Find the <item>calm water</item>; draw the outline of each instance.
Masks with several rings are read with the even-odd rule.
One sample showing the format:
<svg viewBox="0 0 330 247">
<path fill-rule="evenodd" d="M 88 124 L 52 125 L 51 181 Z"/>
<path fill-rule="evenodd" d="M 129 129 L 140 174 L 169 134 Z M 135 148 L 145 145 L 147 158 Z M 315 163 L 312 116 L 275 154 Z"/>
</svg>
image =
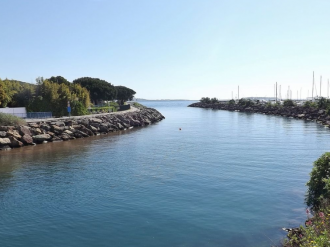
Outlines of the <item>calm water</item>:
<svg viewBox="0 0 330 247">
<path fill-rule="evenodd" d="M 60 143 L 51 143 L 35 147 L 28 147 L 0 153 L 0 246 L 31 246 L 35 247 L 56 246 L 138 246 L 142 247 L 151 246 L 225 246 L 242 247 L 271 246 L 271 239 L 276 243 L 286 234 L 279 228 L 297 226 L 304 222 L 304 201 L 305 185 L 314 160 L 329 149 L 330 131 L 312 122 L 263 115 L 201 109 L 185 107 L 192 102 L 176 102 L 142 102 L 146 105 L 156 108 L 166 116 L 165 120 L 149 127 L 136 129 L 115 134 Z"/>
</svg>

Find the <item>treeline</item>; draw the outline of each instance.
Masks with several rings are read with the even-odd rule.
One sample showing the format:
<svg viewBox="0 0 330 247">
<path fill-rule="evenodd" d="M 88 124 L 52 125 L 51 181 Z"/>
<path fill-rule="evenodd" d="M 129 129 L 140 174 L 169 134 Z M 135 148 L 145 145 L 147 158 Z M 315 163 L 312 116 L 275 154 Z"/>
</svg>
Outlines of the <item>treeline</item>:
<svg viewBox="0 0 330 247">
<path fill-rule="evenodd" d="M 36 84 L 32 84 L 14 80 L 0 80 L 0 107 L 26 107 L 28 112 L 52 112 L 54 116 L 62 116 L 67 115 L 67 105 L 69 101 L 72 111 L 72 115 L 84 115 L 88 113 L 88 109 L 91 105 L 91 103 L 96 104 L 102 103 L 105 101 L 111 101 L 116 100 L 123 105 L 125 101 L 132 100 L 136 92 L 129 88 L 122 86 L 115 86 L 108 82 L 97 78 L 83 77 L 70 82 L 62 76 L 57 76 L 46 79 L 39 77 L 36 80 Z"/>
</svg>

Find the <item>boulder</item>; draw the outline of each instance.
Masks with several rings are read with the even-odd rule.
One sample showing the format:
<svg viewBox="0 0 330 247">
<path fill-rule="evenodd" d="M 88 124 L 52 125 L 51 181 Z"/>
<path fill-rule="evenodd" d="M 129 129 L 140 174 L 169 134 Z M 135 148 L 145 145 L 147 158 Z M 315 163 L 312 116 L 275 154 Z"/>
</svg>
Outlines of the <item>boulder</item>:
<svg viewBox="0 0 330 247">
<path fill-rule="evenodd" d="M 97 118 L 91 118 L 88 120 L 92 123 L 97 123 L 101 124 L 102 122 L 102 120 Z"/>
<path fill-rule="evenodd" d="M 107 134 L 108 130 L 109 132 L 107 124 L 104 124 L 100 125 L 100 132 L 106 132 Z"/>
<path fill-rule="evenodd" d="M 121 130 L 124 129 L 124 125 L 123 127 L 120 123 L 117 123 L 118 130 L 119 129 Z"/>
<path fill-rule="evenodd" d="M 67 141 L 72 138 L 67 134 L 66 133 L 62 133 L 61 138 L 63 141 Z"/>
<path fill-rule="evenodd" d="M 73 132 L 69 130 L 66 130 L 62 133 L 68 135 L 73 135 Z"/>
<path fill-rule="evenodd" d="M 12 136 L 10 137 L 9 138 L 11 142 L 12 143 L 8 145 L 12 148 L 18 147 L 22 147 L 23 145 L 23 143 L 17 140 L 15 137 Z"/>
<path fill-rule="evenodd" d="M 43 134 L 43 133 L 40 128 L 34 128 L 36 129 L 32 129 L 32 134 L 34 135 L 38 135 Z"/>
<path fill-rule="evenodd" d="M 40 127 L 39 124 L 35 123 L 29 123 L 28 125 L 33 128 L 39 128 Z"/>
<path fill-rule="evenodd" d="M 11 137 L 11 136 L 16 138 L 19 139 L 21 138 L 21 136 L 18 132 L 17 130 L 8 130 L 7 132 L 7 136 L 10 137 Z"/>
<path fill-rule="evenodd" d="M 32 145 L 33 143 L 33 138 L 29 135 L 26 134 L 22 136 L 21 140 L 24 144 L 28 145 Z"/>
<path fill-rule="evenodd" d="M 11 142 L 9 138 L 0 138 L 0 146 L 8 145 L 12 143 Z"/>
<path fill-rule="evenodd" d="M 54 126 L 64 127 L 65 125 L 65 123 L 61 121 L 56 121 L 58 122 L 53 122 L 49 123 L 53 126 L 56 125 Z"/>
<path fill-rule="evenodd" d="M 89 128 L 91 131 L 95 133 L 98 132 L 98 128 L 95 127 L 91 125 L 90 124 Z"/>
<path fill-rule="evenodd" d="M 51 136 L 48 134 L 39 134 L 41 135 L 37 135 L 33 136 L 33 140 L 38 143 L 42 143 L 43 142 L 51 139 Z"/>
<path fill-rule="evenodd" d="M 7 133 L 4 131 L 0 131 L 0 138 L 2 138 L 6 137 Z"/>
<path fill-rule="evenodd" d="M 51 141 L 54 142 L 58 142 L 63 141 L 60 137 L 56 136 L 55 136 L 51 138 Z"/>
<path fill-rule="evenodd" d="M 15 129 L 14 128 L 14 126 L 0 126 L 0 131 L 7 131 Z"/>
<path fill-rule="evenodd" d="M 62 127 L 56 125 L 52 125 L 52 131 L 53 131 L 58 134 L 60 134 L 64 131 L 65 127 L 64 126 L 60 126 Z"/>
<path fill-rule="evenodd" d="M 25 126 L 19 126 L 18 130 L 20 135 L 22 136 L 27 135 L 31 135 L 31 132 L 29 127 Z"/>
</svg>

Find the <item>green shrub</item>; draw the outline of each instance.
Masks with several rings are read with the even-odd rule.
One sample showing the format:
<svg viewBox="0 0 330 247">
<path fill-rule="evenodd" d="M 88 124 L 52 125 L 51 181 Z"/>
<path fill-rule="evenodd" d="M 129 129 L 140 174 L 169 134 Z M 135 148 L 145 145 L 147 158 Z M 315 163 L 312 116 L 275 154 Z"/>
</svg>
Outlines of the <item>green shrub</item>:
<svg viewBox="0 0 330 247">
<path fill-rule="evenodd" d="M 255 104 L 252 100 L 248 99 L 245 99 L 241 98 L 238 102 L 238 104 L 245 107 L 249 107 L 254 105 Z"/>
<path fill-rule="evenodd" d="M 295 104 L 292 100 L 288 99 L 283 102 L 283 106 L 287 107 L 294 106 L 295 106 Z"/>
<path fill-rule="evenodd" d="M 227 103 L 230 105 L 234 105 L 235 104 L 235 100 L 231 99 L 233 100 L 231 100 Z"/>
<path fill-rule="evenodd" d="M 202 97 L 200 101 L 201 103 L 210 104 L 211 103 L 211 99 L 208 97 Z"/>
<path fill-rule="evenodd" d="M 14 116 L 10 114 L 2 113 L 0 113 L 0 126 L 13 126 L 22 125 L 26 125 L 26 121 L 25 120 L 18 117 Z"/>
<path fill-rule="evenodd" d="M 303 106 L 305 108 L 316 108 L 317 106 L 318 105 L 314 102 L 310 101 L 306 101 Z"/>
<path fill-rule="evenodd" d="M 140 104 L 136 102 L 135 103 L 134 101 L 133 106 L 139 109 L 142 109 L 147 108 L 141 104 Z"/>
<path fill-rule="evenodd" d="M 328 152 L 324 154 L 318 159 L 314 162 L 314 166 L 310 175 L 310 179 L 307 183 L 308 188 L 307 193 L 305 200 L 306 200 L 306 204 L 314 209 L 319 207 L 321 203 L 324 199 L 330 198 L 330 177 L 329 179 L 330 173 L 330 153 Z"/>
</svg>

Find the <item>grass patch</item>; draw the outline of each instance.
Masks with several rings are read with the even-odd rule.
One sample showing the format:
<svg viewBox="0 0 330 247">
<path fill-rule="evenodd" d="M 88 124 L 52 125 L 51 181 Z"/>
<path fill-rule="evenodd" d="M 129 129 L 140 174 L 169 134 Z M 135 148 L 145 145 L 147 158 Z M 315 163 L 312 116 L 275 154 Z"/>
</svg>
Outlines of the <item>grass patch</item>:
<svg viewBox="0 0 330 247">
<path fill-rule="evenodd" d="M 114 102 L 110 102 L 109 105 L 110 106 L 106 105 L 105 105 L 97 107 L 92 107 L 90 110 L 91 113 L 105 113 L 109 112 L 110 109 L 110 112 L 116 112 L 119 106 L 118 103 Z"/>
<path fill-rule="evenodd" d="M 140 104 L 136 102 L 135 103 L 134 101 L 133 106 L 139 109 L 142 109 L 147 108 L 141 104 Z"/>
<path fill-rule="evenodd" d="M 4 113 L 0 113 L 0 126 L 11 126 L 26 125 L 26 121 L 25 120 L 13 115 Z"/>
</svg>

